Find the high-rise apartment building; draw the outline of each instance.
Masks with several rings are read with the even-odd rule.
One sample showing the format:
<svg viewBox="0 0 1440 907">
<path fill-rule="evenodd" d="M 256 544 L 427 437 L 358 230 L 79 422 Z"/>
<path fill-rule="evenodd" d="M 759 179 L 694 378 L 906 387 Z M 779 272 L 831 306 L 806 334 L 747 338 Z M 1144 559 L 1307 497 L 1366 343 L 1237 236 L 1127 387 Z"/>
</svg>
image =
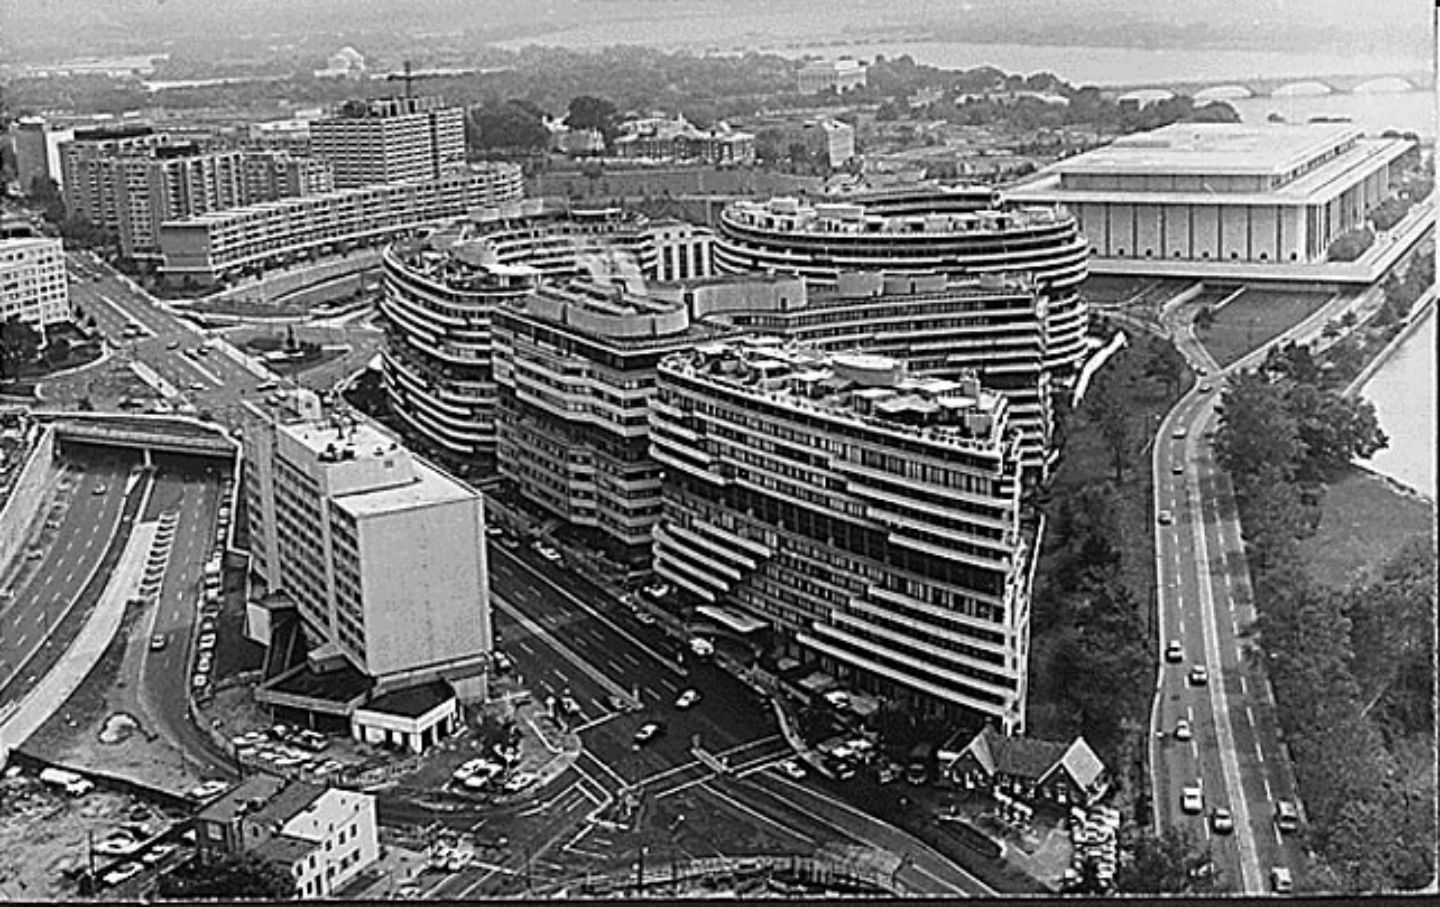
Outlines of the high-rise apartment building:
<svg viewBox="0 0 1440 907">
<path fill-rule="evenodd" d="M 351 188 L 376 183 L 438 178 L 445 169 L 465 163 L 465 115 L 462 108 L 445 106 L 438 97 L 360 99 L 343 104 L 334 116 L 315 119 L 310 126 L 310 153 L 332 163 L 336 188 Z"/>
<path fill-rule="evenodd" d="M 12 124 L 10 130 L 11 143 L 14 151 L 18 184 L 22 193 L 29 193 L 37 178 L 50 178 L 63 187 L 63 176 L 61 168 L 60 145 L 74 137 L 74 128 L 54 128 L 42 117 L 21 117 Z"/>
<path fill-rule="evenodd" d="M 0 321 L 16 318 L 38 328 L 69 321 L 71 317 L 66 267 L 61 240 L 41 237 L 0 238 Z"/>
<path fill-rule="evenodd" d="M 122 211 L 118 198 L 119 191 L 113 160 L 122 156 L 148 156 L 153 147 L 168 143 L 168 136 L 156 132 L 148 124 L 123 127 L 77 129 L 72 140 L 60 144 L 61 183 L 68 215 L 81 217 L 98 227 L 118 232 Z"/>
<path fill-rule="evenodd" d="M 912 377 L 897 360 L 867 354 L 827 355 L 770 337 L 710 342 L 660 362 L 658 394 L 651 404 L 651 454 L 665 469 L 662 519 L 654 530 L 655 571 L 716 613 L 739 611 L 738 626 L 770 626 L 774 640 L 789 656 L 818 665 L 853 687 L 898 701 L 916 711 L 994 721 L 1008 734 L 1024 729 L 1034 539 L 1022 524 L 1018 437 L 1010 428 L 1008 400 L 966 374 L 955 380 Z"/>
<path fill-rule="evenodd" d="M 294 155 L 284 151 L 246 150 L 243 155 L 246 205 L 279 199 L 316 195 L 332 191 L 335 187 L 333 169 L 328 162 L 312 157 Z"/>
<path fill-rule="evenodd" d="M 298 392 L 298 410 L 292 416 L 263 412 L 244 433 L 252 563 L 271 593 L 282 593 L 296 605 L 311 665 L 345 663 L 374 697 L 443 680 L 452 684 L 463 700 L 483 695 L 483 670 L 492 647 L 482 496 L 417 458 L 390 435 L 337 413 L 323 414 L 313 394 Z"/>
<path fill-rule="evenodd" d="M 652 527 L 661 514 L 661 468 L 650 456 L 648 412 L 656 387 L 656 365 L 667 355 L 689 349 L 707 333 L 692 328 L 687 308 L 594 283 L 575 282 L 564 285 L 548 285 L 495 310 L 492 322 L 495 379 L 499 389 L 498 432 L 498 470 L 525 497 L 588 536 L 594 547 L 635 571 L 648 571 Z"/>
<path fill-rule="evenodd" d="M 497 401 L 492 320 L 499 306 L 528 294 L 542 278 L 575 278 L 590 269 L 587 261 L 612 254 L 633 262 L 640 271 L 654 274 L 656 254 L 646 217 L 614 209 L 561 211 L 532 200 L 480 211 L 421 241 L 394 244 L 382 255 L 386 291 L 380 306 L 387 334 L 382 370 L 391 409 L 417 440 L 434 445 L 482 473 L 495 469 Z"/>
</svg>

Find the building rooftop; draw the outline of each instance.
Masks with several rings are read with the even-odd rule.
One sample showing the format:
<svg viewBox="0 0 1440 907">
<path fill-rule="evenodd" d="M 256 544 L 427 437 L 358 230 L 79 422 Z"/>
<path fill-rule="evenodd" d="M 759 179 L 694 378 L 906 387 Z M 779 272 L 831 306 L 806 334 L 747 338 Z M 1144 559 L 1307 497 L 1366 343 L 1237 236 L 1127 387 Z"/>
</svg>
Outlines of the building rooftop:
<svg viewBox="0 0 1440 907">
<path fill-rule="evenodd" d="M 1159 175 L 1230 174 L 1281 175 L 1361 136 L 1359 128 L 1345 123 L 1290 124 L 1177 123 L 1153 131 L 1122 137 L 1106 146 L 1056 163 L 1051 169 L 1062 174 L 1141 173 Z"/>
<path fill-rule="evenodd" d="M 904 213 L 878 213 L 868 209 L 863 200 L 823 202 L 812 204 L 792 198 L 778 197 L 763 201 L 742 200 L 730 203 L 722 212 L 722 221 L 761 231 L 779 233 L 798 233 L 836 237 L 923 239 L 927 237 L 998 233 L 1071 221 L 1070 215 L 1051 207 L 988 208 L 974 211 L 947 211 Z"/>
<path fill-rule="evenodd" d="M 251 850 L 258 857 L 282 866 L 289 867 L 299 862 L 315 849 L 316 843 L 281 834 L 270 838 Z"/>
<path fill-rule="evenodd" d="M 377 712 L 417 719 L 455 697 L 454 690 L 447 681 L 439 680 L 387 693 L 373 699 L 361 708 L 365 711 Z"/>
<path fill-rule="evenodd" d="M 740 389 L 759 398 L 920 437 L 930 441 L 979 449 L 992 449 L 1000 443 L 1009 407 L 1003 395 L 984 389 L 973 372 L 954 380 L 912 376 L 900 360 L 873 354 L 830 354 L 772 337 L 741 337 L 702 344 L 692 353 L 673 356 L 664 365 L 693 376 L 704 376 L 715 382 Z"/>
<path fill-rule="evenodd" d="M 244 779 L 242 783 L 202 809 L 196 818 L 205 821 L 213 821 L 227 823 L 234 820 L 243 812 L 248 812 L 255 801 L 268 802 L 286 785 L 287 779 L 259 772 Z"/>
</svg>

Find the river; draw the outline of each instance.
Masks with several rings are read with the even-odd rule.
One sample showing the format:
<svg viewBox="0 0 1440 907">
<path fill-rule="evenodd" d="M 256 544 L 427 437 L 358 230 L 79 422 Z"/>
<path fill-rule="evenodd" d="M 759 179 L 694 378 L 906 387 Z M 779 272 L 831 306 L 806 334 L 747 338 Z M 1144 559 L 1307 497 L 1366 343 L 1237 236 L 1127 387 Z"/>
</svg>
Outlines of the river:
<svg viewBox="0 0 1440 907">
<path fill-rule="evenodd" d="M 1381 426 L 1389 438 L 1389 445 L 1366 464 L 1375 471 L 1424 494 L 1432 501 L 1436 501 L 1437 402 L 1436 307 L 1432 305 L 1421 324 L 1391 355 L 1364 386 L 1360 392 L 1374 403 Z"/>
</svg>

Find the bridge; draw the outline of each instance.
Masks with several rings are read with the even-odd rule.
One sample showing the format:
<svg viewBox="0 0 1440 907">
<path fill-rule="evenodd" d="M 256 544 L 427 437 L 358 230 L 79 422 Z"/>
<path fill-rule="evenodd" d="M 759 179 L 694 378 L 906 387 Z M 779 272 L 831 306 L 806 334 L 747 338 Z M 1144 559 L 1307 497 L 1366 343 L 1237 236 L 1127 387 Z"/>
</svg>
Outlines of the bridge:
<svg viewBox="0 0 1440 907">
<path fill-rule="evenodd" d="M 230 459 L 238 456 L 239 444 L 219 427 L 186 417 L 37 411 L 34 415 L 37 421 L 50 421 L 56 426 L 56 441 L 143 450 L 147 463 L 152 452 L 159 452 Z"/>
<path fill-rule="evenodd" d="M 1145 95 L 1164 93 L 1190 96 L 1198 102 L 1256 97 L 1270 97 L 1277 98 L 1319 96 L 1333 94 L 1387 94 L 1426 90 L 1434 84 L 1434 72 L 1411 71 L 1394 74 L 1346 74 L 1281 77 L 1239 77 L 1229 80 L 1182 81 L 1116 86 L 1108 90 L 1119 98 L 1129 94 Z"/>
</svg>

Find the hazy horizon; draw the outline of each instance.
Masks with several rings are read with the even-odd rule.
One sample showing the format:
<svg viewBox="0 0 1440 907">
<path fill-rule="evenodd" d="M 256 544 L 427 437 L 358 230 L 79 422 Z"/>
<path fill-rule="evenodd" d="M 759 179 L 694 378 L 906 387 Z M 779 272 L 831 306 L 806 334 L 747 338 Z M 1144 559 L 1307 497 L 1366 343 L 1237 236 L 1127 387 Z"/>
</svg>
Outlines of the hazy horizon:
<svg viewBox="0 0 1440 907">
<path fill-rule="evenodd" d="M 1328 51 L 1392 49 L 1400 56 L 1428 55 L 1434 30 L 1431 5 L 1424 0 L 1367 0 L 1359 4 L 1342 0 L 1259 0 L 1199 5 L 1186 0 L 894 0 L 881 4 L 868 0 L 545 0 L 525 4 L 492 0 L 234 0 L 220 5 L 210 0 L 6 0 L 0 19 L 0 44 L 15 58 L 28 60 L 105 52 L 163 52 L 168 46 L 199 43 L 211 46 L 277 37 L 289 45 L 370 34 L 378 42 L 393 44 L 437 34 L 464 39 L 475 48 L 500 38 L 543 41 L 547 35 L 626 34 L 625 23 L 686 22 L 692 35 L 711 32 L 728 46 L 775 35 L 778 22 L 791 26 L 784 40 L 883 40 L 888 35 L 906 33 L 906 39 L 1134 47 L 1198 46 Z"/>
</svg>

